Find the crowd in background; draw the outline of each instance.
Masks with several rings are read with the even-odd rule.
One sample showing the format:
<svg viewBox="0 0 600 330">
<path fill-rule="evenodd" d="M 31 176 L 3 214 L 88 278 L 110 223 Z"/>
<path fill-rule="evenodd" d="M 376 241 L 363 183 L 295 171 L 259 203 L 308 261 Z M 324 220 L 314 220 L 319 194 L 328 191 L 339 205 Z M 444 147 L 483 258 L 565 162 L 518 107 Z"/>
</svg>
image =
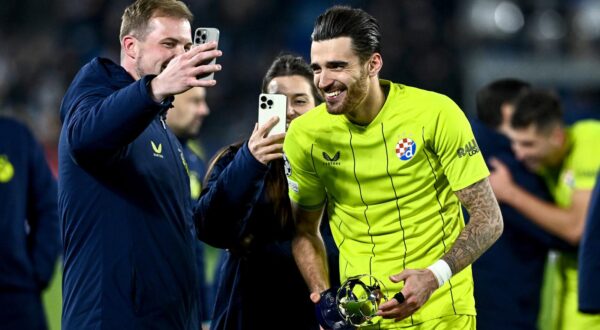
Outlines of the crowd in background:
<svg viewBox="0 0 600 330">
<path fill-rule="evenodd" d="M 57 110 L 67 85 L 80 67 L 94 56 L 102 56 L 118 61 L 119 53 L 118 29 L 122 10 L 130 1 L 66 0 L 55 0 L 42 3 L 34 1 L 9 1 L 0 8 L 0 34 L 4 45 L 0 51 L 0 112 L 12 114 L 27 120 L 52 155 L 60 127 Z M 254 112 L 260 78 L 274 56 L 284 49 L 308 57 L 313 19 L 328 6 L 328 2 L 310 1 L 193 1 L 188 4 L 195 17 L 193 27 L 216 26 L 222 31 L 219 46 L 226 54 L 219 62 L 229 69 L 218 74 L 219 83 L 207 97 L 214 110 L 200 136 L 210 153 L 225 143 L 234 141 L 247 134 L 247 129 L 255 119 Z M 457 47 L 453 40 L 456 33 L 455 15 L 456 5 L 450 2 L 420 1 L 416 3 L 408 1 L 346 1 L 348 5 L 360 6 L 380 19 L 384 33 L 386 61 L 383 76 L 401 76 L 404 83 L 444 93 L 456 100 L 461 95 Z"/>
<path fill-rule="evenodd" d="M 600 27 L 593 19 L 593 14 L 600 12 L 600 5 L 595 1 L 574 0 L 568 1 L 500 1 L 492 0 L 434 1 L 430 0 L 418 1 L 352 0 L 343 3 L 363 8 L 378 18 L 383 27 L 386 60 L 381 77 L 401 77 L 403 83 L 446 94 L 469 111 L 474 111 L 471 96 L 477 87 L 464 81 L 470 70 L 478 70 L 468 61 L 475 54 L 492 54 L 498 59 L 551 57 L 566 61 L 583 61 L 591 58 L 600 45 Z M 0 37 L 4 45 L 0 50 L 0 112 L 15 115 L 28 121 L 53 158 L 60 125 L 57 110 L 67 85 L 81 65 L 97 55 L 119 60 L 118 28 L 122 9 L 130 2 L 125 0 L 54 0 L 41 2 L 30 0 L 7 0 L 0 8 Z M 195 16 L 193 27 L 218 26 L 221 31 L 220 47 L 226 52 L 220 63 L 229 68 L 219 74 L 219 86 L 213 89 L 208 97 L 215 110 L 200 135 L 209 151 L 213 152 L 224 143 L 231 142 L 246 134 L 246 128 L 255 120 L 253 112 L 259 81 L 271 58 L 283 49 L 308 57 L 312 19 L 332 3 L 319 1 L 221 1 L 201 0 L 188 3 Z M 581 87 L 565 76 L 564 83 L 557 87 L 563 90 L 567 106 L 577 111 L 590 112 L 590 104 L 599 99 L 597 91 L 600 81 Z M 583 72 L 593 75 L 593 68 L 581 68 Z M 535 68 L 535 61 L 525 64 Z M 488 81 L 501 77 L 488 77 Z"/>
</svg>

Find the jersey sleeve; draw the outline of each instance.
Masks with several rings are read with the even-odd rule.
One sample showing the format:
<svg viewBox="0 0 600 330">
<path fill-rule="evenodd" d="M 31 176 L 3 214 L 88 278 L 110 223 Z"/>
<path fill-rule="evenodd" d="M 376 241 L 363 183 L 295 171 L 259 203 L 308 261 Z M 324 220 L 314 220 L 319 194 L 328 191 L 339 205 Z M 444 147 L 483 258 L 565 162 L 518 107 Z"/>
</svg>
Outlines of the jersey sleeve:
<svg viewBox="0 0 600 330">
<path fill-rule="evenodd" d="M 475 138 L 470 125 L 466 117 L 462 111 L 453 101 L 446 97 L 443 97 L 437 106 L 440 107 L 436 127 L 433 138 L 434 149 L 447 177 L 453 191 L 457 191 L 469 186 L 489 176 L 489 171 L 486 165 Z"/>
<path fill-rule="evenodd" d="M 574 189 L 579 190 L 592 190 L 595 184 L 597 174 L 600 169 L 600 156 L 595 150 L 595 145 L 587 142 L 588 141 L 600 141 L 600 131 L 597 130 L 598 125 L 587 125 L 589 126 L 584 126 L 575 132 L 577 141 L 573 148 L 573 161 Z"/>
<path fill-rule="evenodd" d="M 285 171 L 288 183 L 288 190 L 290 199 L 304 209 L 309 210 L 314 210 L 322 207 L 326 199 L 326 194 L 325 189 L 316 172 L 312 162 L 312 156 L 311 152 L 313 144 L 307 136 L 304 129 L 295 125 L 293 121 L 286 135 L 284 143 L 284 151 Z"/>
</svg>

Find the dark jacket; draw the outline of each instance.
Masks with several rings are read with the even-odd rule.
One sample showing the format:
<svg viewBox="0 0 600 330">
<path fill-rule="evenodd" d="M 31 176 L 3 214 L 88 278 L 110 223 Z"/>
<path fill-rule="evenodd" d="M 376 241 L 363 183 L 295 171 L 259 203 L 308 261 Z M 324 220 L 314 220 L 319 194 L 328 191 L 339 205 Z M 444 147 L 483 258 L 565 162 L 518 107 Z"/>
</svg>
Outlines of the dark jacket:
<svg viewBox="0 0 600 330">
<path fill-rule="evenodd" d="M 200 289 L 199 295 L 200 307 L 199 320 L 203 322 L 208 322 L 211 316 L 214 303 L 215 288 L 207 282 L 206 273 L 207 264 L 205 261 L 205 243 L 196 239 L 196 263 L 198 270 L 198 278 Z M 183 138 L 178 138 L 183 148 L 183 152 L 188 168 L 188 172 L 190 180 L 192 205 L 195 205 L 199 197 L 204 176 L 206 172 L 206 167 L 205 162 L 200 155 L 196 153 L 192 147 L 193 142 Z M 193 231 L 195 234 L 195 227 Z"/>
<path fill-rule="evenodd" d="M 578 284 L 579 288 L 579 308 L 580 312 L 600 314 L 600 284 L 597 277 L 600 273 L 600 172 L 597 177 L 595 187 L 593 191 L 591 199 L 583 236 L 579 250 L 579 280 Z"/>
<path fill-rule="evenodd" d="M 477 313 L 477 328 L 482 330 L 493 329 L 536 329 L 545 261 L 550 248 L 573 250 L 568 244 L 549 234 L 511 207 L 500 203 L 504 221 L 504 233 L 473 265 L 473 272 Z M 542 179 L 531 173 L 515 157 L 511 148 L 509 139 L 475 120 L 471 120 L 471 125 L 480 149 L 487 161 L 494 156 L 508 166 L 515 182 L 532 194 L 549 201 L 550 196 Z"/>
<path fill-rule="evenodd" d="M 190 189 L 181 146 L 175 137 L 165 125 L 162 116 L 170 105 L 169 101 L 158 104 L 151 99 L 147 87 L 153 76 L 146 76 L 136 82 L 123 68 L 108 60 L 96 58 L 82 68 L 74 79 L 65 96 L 61 108 L 62 128 L 59 145 L 59 213 L 63 228 L 64 262 L 63 297 L 63 329 L 198 329 L 198 277 L 195 263 L 194 240 L 189 193 Z"/>
<path fill-rule="evenodd" d="M 231 150 L 219 160 L 215 164 L 196 210 L 199 236 L 205 241 L 215 246 L 228 249 L 220 273 L 216 302 L 211 328 L 220 330 L 229 329 L 318 329 L 313 305 L 309 298 L 309 291 L 294 261 L 291 250 L 292 227 L 282 228 L 275 214 L 273 205 L 268 199 L 265 192 L 264 180 L 268 171 L 284 170 L 260 164 L 251 154 L 246 143 L 237 151 Z M 332 272 L 337 276 L 337 258 Z M 331 235 L 324 235 L 325 239 L 332 242 Z M 286 194 L 285 206 L 289 208 L 289 201 Z"/>
<path fill-rule="evenodd" d="M 0 324 L 7 328 L 31 328 L 30 324 L 45 324 L 44 314 L 28 312 L 31 304 L 36 304 L 41 308 L 41 292 L 48 284 L 55 267 L 60 250 L 60 239 L 57 210 L 56 182 L 51 173 L 45 158 L 43 150 L 26 127 L 20 123 L 9 118 L 0 118 L 0 277 Z M 23 303 L 27 297 L 31 297 L 29 303 Z M 16 296 L 20 296 L 20 304 L 16 304 L 17 300 Z M 16 309 L 24 311 L 16 314 Z"/>
</svg>

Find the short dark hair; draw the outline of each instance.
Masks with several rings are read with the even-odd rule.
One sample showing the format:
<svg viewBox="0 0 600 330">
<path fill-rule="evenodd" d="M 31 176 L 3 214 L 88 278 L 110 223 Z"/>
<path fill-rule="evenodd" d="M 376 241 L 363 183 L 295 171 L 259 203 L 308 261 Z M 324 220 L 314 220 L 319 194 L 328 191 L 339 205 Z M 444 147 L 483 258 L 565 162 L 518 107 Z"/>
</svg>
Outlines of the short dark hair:
<svg viewBox="0 0 600 330">
<path fill-rule="evenodd" d="M 509 103 L 514 104 L 521 95 L 530 90 L 531 86 L 529 83 L 521 80 L 509 78 L 497 80 L 487 85 L 478 91 L 476 95 L 476 113 L 479 120 L 487 126 L 495 129 L 499 127 L 502 122 L 502 115 L 501 108 L 504 103 Z"/>
<path fill-rule="evenodd" d="M 511 120 L 511 127 L 518 129 L 527 128 L 534 123 L 538 132 L 547 131 L 557 125 L 562 125 L 563 121 L 563 113 L 559 98 L 551 92 L 539 90 L 534 90 L 525 94 L 517 101 L 514 113 Z"/>
<path fill-rule="evenodd" d="M 295 56 L 291 54 L 281 54 L 275 58 L 263 79 L 262 86 L 262 92 L 266 94 L 268 85 L 275 77 L 290 76 L 297 75 L 306 78 L 311 87 L 311 91 L 316 105 L 324 101 L 313 82 L 313 71 L 303 58 L 299 56 Z"/>
<path fill-rule="evenodd" d="M 317 18 L 311 37 L 313 41 L 320 41 L 332 39 L 340 37 L 350 37 L 352 41 L 352 46 L 354 51 L 363 63 L 370 58 L 373 53 L 381 53 L 381 35 L 379 23 L 374 17 L 361 9 L 344 6 L 333 6 Z"/>
</svg>

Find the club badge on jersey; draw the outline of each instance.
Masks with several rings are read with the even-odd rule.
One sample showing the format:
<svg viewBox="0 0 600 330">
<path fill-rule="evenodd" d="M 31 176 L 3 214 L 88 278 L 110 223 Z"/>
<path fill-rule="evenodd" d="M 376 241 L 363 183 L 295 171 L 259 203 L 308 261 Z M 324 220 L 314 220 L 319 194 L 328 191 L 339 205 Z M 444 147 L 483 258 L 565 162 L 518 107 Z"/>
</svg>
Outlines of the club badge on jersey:
<svg viewBox="0 0 600 330">
<path fill-rule="evenodd" d="M 402 161 L 407 161 L 413 158 L 416 153 L 416 144 L 412 139 L 408 138 L 401 138 L 396 145 L 396 154 L 398 158 Z"/>
</svg>

